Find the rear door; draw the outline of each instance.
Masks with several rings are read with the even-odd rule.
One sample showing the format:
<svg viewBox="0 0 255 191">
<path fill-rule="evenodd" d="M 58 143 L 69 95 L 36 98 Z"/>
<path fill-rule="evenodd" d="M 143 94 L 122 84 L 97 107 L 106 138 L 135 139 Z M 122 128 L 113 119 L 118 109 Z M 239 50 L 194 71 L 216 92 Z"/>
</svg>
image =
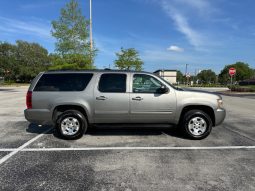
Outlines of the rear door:
<svg viewBox="0 0 255 191">
<path fill-rule="evenodd" d="M 132 81 L 132 87 L 130 95 L 130 113 L 131 111 L 130 118 L 132 123 L 171 123 L 174 117 L 174 112 L 176 108 L 176 99 L 175 92 L 170 90 L 166 93 L 157 93 L 159 88 L 163 88 L 161 87 L 166 85 L 154 76 L 149 74 L 133 74 Z"/>
<path fill-rule="evenodd" d="M 94 104 L 95 102 L 94 119 L 95 123 L 130 123 L 129 112 L 129 97 L 128 74 L 124 73 L 104 73 L 99 76 L 98 81 L 98 86 L 95 86 L 94 93 Z"/>
</svg>

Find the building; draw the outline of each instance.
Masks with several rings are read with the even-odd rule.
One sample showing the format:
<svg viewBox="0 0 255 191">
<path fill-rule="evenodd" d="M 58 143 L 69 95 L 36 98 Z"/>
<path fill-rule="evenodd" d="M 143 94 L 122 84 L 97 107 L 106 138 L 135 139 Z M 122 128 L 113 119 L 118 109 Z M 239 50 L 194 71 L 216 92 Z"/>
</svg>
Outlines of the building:
<svg viewBox="0 0 255 191">
<path fill-rule="evenodd" d="M 173 84 L 176 84 L 177 82 L 177 70 L 158 70 L 153 73 L 163 78 L 167 81 Z"/>
</svg>

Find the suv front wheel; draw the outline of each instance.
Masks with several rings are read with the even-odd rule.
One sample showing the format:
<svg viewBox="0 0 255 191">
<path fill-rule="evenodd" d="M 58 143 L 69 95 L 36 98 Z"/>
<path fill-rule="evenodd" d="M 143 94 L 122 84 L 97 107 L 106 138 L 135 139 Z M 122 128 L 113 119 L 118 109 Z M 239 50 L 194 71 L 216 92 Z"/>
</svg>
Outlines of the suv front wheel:
<svg viewBox="0 0 255 191">
<path fill-rule="evenodd" d="M 83 114 L 81 112 L 74 110 L 70 110 L 63 112 L 58 118 L 58 119 L 56 123 L 56 129 L 59 135 L 63 138 L 68 140 L 72 140 L 81 138 L 86 131 L 87 129 L 87 121 Z"/>
<path fill-rule="evenodd" d="M 189 138 L 193 139 L 197 139 L 197 140 L 205 138 L 209 135 L 212 129 L 212 121 L 209 115 L 206 113 L 200 110 L 191 110 L 186 113 L 185 114 L 183 118 L 181 124 L 182 122 L 181 126 L 184 132 Z"/>
</svg>

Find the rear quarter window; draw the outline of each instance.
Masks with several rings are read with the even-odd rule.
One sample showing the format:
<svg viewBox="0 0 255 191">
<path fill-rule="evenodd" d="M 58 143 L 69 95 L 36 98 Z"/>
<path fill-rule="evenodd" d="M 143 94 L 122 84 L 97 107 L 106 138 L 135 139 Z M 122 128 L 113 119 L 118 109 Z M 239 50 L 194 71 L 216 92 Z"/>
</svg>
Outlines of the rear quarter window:
<svg viewBox="0 0 255 191">
<path fill-rule="evenodd" d="M 34 91 L 83 91 L 87 86 L 91 79 L 93 75 L 92 73 L 75 73 L 73 74 L 43 74 L 41 78 L 39 80 L 34 89 Z"/>
</svg>

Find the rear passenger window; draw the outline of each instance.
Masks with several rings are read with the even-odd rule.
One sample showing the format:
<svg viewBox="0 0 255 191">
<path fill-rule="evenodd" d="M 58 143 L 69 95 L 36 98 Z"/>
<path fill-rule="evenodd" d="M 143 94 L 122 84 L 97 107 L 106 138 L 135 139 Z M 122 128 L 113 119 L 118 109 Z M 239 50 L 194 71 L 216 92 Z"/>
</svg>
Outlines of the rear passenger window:
<svg viewBox="0 0 255 191">
<path fill-rule="evenodd" d="M 83 91 L 86 87 L 90 81 L 93 75 L 94 74 L 88 73 L 72 73 L 67 74 L 44 74 L 39 80 L 35 88 L 34 87 L 34 91 Z"/>
<path fill-rule="evenodd" d="M 102 74 L 99 82 L 99 86 L 98 88 L 100 92 L 106 92 L 110 93 L 113 92 L 118 93 L 122 93 L 126 92 L 126 75 L 124 74 Z"/>
</svg>

